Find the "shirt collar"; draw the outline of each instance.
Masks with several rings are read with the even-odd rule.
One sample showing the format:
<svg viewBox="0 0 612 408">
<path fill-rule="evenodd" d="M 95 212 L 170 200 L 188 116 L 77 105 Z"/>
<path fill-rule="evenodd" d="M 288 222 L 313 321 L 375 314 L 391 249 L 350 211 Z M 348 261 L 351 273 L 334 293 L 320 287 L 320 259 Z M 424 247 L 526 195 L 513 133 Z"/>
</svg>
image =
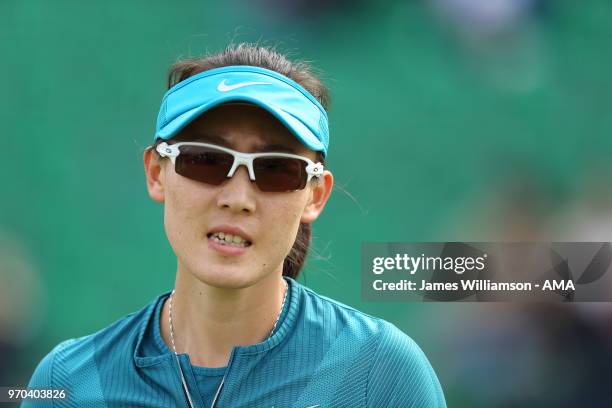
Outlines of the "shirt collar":
<svg viewBox="0 0 612 408">
<path fill-rule="evenodd" d="M 288 306 L 285 316 L 274 334 L 262 342 L 246 346 L 235 346 L 235 354 L 253 354 L 266 352 L 279 344 L 293 331 L 300 308 L 301 298 L 303 295 L 303 287 L 291 277 L 284 277 L 288 284 L 287 302 Z M 140 367 L 149 367 L 171 359 L 173 354 L 171 351 L 158 355 L 143 355 L 142 344 L 145 333 L 148 326 L 154 318 L 153 314 L 156 309 L 156 305 L 165 298 L 169 296 L 171 292 L 169 291 L 159 295 L 143 309 L 144 314 L 138 328 L 133 357 L 136 365 Z"/>
</svg>

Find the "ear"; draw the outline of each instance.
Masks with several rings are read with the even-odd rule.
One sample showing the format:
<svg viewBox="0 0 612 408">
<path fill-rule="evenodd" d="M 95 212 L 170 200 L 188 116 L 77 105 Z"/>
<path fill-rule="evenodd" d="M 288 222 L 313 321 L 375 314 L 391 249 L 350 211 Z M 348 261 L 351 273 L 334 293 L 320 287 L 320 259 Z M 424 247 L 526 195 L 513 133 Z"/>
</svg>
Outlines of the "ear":
<svg viewBox="0 0 612 408">
<path fill-rule="evenodd" d="M 324 207 L 332 191 L 334 181 L 332 173 L 329 171 L 325 170 L 319 181 L 312 184 L 312 186 L 309 200 L 302 214 L 300 221 L 302 223 L 310 223 L 317 219 Z"/>
<path fill-rule="evenodd" d="M 165 198 L 164 189 L 164 175 L 162 162 L 156 151 L 152 148 L 147 148 L 143 154 L 143 159 L 147 185 L 147 189 L 151 199 L 159 203 L 163 203 Z"/>
</svg>

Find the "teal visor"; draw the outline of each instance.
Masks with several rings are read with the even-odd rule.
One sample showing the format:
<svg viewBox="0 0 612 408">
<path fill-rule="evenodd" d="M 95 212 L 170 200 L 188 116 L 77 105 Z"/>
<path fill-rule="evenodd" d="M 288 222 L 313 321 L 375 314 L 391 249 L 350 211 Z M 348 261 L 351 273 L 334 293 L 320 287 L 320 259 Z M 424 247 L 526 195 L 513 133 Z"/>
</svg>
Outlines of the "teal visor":
<svg viewBox="0 0 612 408">
<path fill-rule="evenodd" d="M 301 86 L 292 80 L 274 71 L 252 66 L 229 66 L 205 71 L 183 80 L 167 91 L 163 98 L 157 121 L 155 139 L 169 140 L 188 124 L 204 112 L 220 104 L 230 102 L 247 102 L 261 107 L 271 113 L 282 123 L 309 149 L 327 154 L 329 141 L 328 120 L 325 110 L 313 96 Z"/>
</svg>

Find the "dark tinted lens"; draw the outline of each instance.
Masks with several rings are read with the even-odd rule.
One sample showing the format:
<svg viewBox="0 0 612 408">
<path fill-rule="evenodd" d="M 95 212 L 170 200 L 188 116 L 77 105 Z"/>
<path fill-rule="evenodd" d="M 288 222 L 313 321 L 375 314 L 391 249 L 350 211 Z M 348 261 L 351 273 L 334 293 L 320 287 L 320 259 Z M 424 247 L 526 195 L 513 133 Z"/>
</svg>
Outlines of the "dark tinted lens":
<svg viewBox="0 0 612 408">
<path fill-rule="evenodd" d="M 306 167 L 307 163 L 303 160 L 288 158 L 280 158 L 271 157 L 267 158 L 258 158 L 254 160 L 253 164 L 257 186 L 263 191 L 270 192 L 279 192 L 303 189 L 305 187 L 307 178 Z"/>
<path fill-rule="evenodd" d="M 233 163 L 233 156 L 228 153 L 211 148 L 199 146 L 192 146 L 187 145 L 179 147 L 180 153 L 176 159 L 175 171 L 179 174 L 190 179 L 203 182 L 214 185 L 219 185 L 225 181 Z"/>
</svg>

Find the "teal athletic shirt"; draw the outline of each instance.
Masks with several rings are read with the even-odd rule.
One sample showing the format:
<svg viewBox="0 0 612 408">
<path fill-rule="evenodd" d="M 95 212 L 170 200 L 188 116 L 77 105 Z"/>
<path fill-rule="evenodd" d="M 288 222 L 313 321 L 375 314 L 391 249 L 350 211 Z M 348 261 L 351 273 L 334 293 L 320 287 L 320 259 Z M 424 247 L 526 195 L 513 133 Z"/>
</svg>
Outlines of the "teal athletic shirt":
<svg viewBox="0 0 612 408">
<path fill-rule="evenodd" d="M 222 368 L 192 367 L 187 354 L 178 354 L 195 407 L 208 407 L 221 377 L 215 375 L 225 373 L 225 380 L 216 404 L 218 408 L 250 407 L 257 408 L 415 407 L 432 408 L 447 407 L 439 381 L 425 355 L 412 339 L 392 324 L 320 295 L 291 278 L 285 277 L 289 284 L 286 304 L 274 334 L 263 342 L 233 348 L 227 366 Z M 170 294 L 165 292 L 139 311 L 130 314 L 94 334 L 62 342 L 43 358 L 32 376 L 28 388 L 67 389 L 68 398 L 50 403 L 31 400 L 23 402 L 22 407 L 188 407 L 175 358 L 159 336 L 159 315 L 162 301 Z"/>
<path fill-rule="evenodd" d="M 143 355 L 160 355 L 170 353 L 170 349 L 166 345 L 161 336 L 160 327 L 160 317 L 163 305 L 169 294 L 164 294 L 158 298 L 151 321 L 153 323 L 148 325 L 143 339 Z M 198 385 L 199 391 L 205 407 L 210 407 L 227 367 L 214 368 L 191 366 Z M 284 308 L 281 312 L 281 318 L 287 309 L 288 308 Z"/>
</svg>

